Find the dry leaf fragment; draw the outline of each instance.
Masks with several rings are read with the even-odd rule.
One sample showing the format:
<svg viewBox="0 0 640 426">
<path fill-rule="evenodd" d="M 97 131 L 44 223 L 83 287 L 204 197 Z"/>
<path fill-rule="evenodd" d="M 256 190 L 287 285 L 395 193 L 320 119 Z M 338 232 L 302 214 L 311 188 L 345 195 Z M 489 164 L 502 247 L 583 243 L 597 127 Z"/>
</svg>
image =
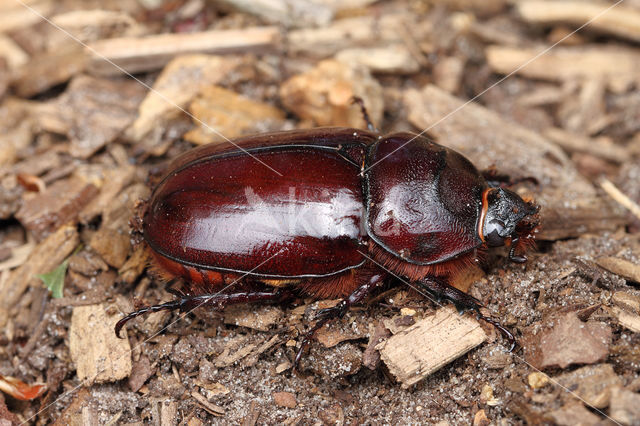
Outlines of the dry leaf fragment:
<svg viewBox="0 0 640 426">
<path fill-rule="evenodd" d="M 22 400 L 31 400 L 36 398 L 43 394 L 47 386 L 43 384 L 37 384 L 29 385 L 14 377 L 0 375 L 0 390 L 17 399 Z"/>
<path fill-rule="evenodd" d="M 534 335 L 528 335 L 525 339 L 524 347 L 527 360 L 540 369 L 558 366 L 562 369 L 574 364 L 592 364 L 600 361 L 607 357 L 612 333 L 611 329 L 607 324 L 593 321 L 582 322 L 574 311 L 551 319 L 544 330 Z"/>
</svg>

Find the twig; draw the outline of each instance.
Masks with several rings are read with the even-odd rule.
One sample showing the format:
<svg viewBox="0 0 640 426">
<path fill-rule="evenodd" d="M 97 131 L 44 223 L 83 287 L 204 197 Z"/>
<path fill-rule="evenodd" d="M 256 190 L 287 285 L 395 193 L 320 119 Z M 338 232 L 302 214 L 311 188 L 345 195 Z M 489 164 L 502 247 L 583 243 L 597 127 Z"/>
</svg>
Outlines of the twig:
<svg viewBox="0 0 640 426">
<path fill-rule="evenodd" d="M 603 177 L 599 183 L 603 190 L 617 202 L 621 205 L 627 209 L 635 216 L 640 220 L 640 206 L 632 200 L 626 195 L 617 188 L 612 182 L 607 179 Z"/>
<path fill-rule="evenodd" d="M 224 410 L 223 408 L 211 403 L 203 396 L 197 391 L 192 391 L 191 395 L 206 411 L 215 416 L 224 416 Z"/>
</svg>

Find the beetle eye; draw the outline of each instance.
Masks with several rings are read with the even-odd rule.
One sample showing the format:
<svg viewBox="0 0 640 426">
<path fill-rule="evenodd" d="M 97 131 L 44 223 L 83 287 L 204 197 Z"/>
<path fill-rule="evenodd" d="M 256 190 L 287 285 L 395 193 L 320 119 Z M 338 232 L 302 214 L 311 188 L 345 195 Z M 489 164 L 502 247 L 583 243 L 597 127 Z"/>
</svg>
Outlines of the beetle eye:
<svg viewBox="0 0 640 426">
<path fill-rule="evenodd" d="M 504 245 L 504 238 L 500 234 L 504 232 L 505 225 L 502 221 L 495 219 L 486 224 L 485 231 L 485 240 L 489 246 L 494 247 L 500 246 Z"/>
</svg>

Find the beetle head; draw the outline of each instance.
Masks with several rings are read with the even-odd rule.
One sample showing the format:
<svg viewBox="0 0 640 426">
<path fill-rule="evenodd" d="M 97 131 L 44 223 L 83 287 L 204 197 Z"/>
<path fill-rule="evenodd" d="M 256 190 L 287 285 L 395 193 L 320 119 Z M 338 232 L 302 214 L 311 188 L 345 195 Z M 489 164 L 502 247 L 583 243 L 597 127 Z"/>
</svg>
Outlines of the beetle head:
<svg viewBox="0 0 640 426">
<path fill-rule="evenodd" d="M 481 230 L 483 239 L 488 246 L 493 247 L 511 245 L 509 256 L 510 260 L 521 264 L 526 261 L 525 251 L 527 246 L 535 244 L 533 239 L 539 223 L 538 216 L 539 206 L 532 202 L 527 202 L 514 192 L 503 188 L 488 188 L 483 195 L 483 207 L 484 219 Z"/>
</svg>

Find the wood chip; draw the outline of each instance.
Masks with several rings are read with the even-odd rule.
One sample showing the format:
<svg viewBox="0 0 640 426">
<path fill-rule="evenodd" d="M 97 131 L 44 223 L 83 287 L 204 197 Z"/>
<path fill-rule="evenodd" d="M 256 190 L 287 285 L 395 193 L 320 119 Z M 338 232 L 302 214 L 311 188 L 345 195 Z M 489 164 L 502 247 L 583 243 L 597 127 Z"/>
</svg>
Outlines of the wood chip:
<svg viewBox="0 0 640 426">
<path fill-rule="evenodd" d="M 257 423 L 260 415 L 260 411 L 258 403 L 253 399 L 250 404 L 249 411 L 242 419 L 241 426 L 255 426 Z"/>
<path fill-rule="evenodd" d="M 200 145 L 232 139 L 245 134 L 257 133 L 271 129 L 279 130 L 285 117 L 284 112 L 271 105 L 249 99 L 234 92 L 218 86 L 208 86 L 203 89 L 189 106 L 189 111 L 198 119 L 194 121 L 196 128 L 186 133 L 184 139 L 194 143 Z"/>
<path fill-rule="evenodd" d="M 128 381 L 129 387 L 133 392 L 137 392 L 152 375 L 155 374 L 155 368 L 152 368 L 150 363 L 149 358 L 143 355 L 140 359 L 132 364 L 132 370 L 129 376 Z"/>
<path fill-rule="evenodd" d="M 587 366 L 583 367 L 571 372 L 553 378 L 564 387 L 569 389 L 587 404 L 596 408 L 604 408 L 608 406 L 610 402 L 611 393 L 613 389 L 621 387 L 623 383 L 621 378 L 616 375 L 611 364 L 599 364 L 601 365 Z M 567 394 L 566 398 L 573 399 L 575 395 Z"/>
<path fill-rule="evenodd" d="M 119 280 L 124 283 L 129 284 L 133 284 L 142 273 L 151 260 L 150 253 L 142 243 L 134 248 L 133 252 L 118 271 Z"/>
<path fill-rule="evenodd" d="M 361 110 L 352 104 L 352 98 L 356 96 L 362 98 L 374 123 L 379 123 L 382 117 L 383 107 L 382 89 L 380 85 L 370 74 L 367 68 L 353 64 L 349 65 L 335 60 L 325 60 L 309 71 L 295 76 L 286 81 L 280 88 L 280 95 L 285 106 L 303 119 L 311 120 L 319 126 L 345 126 L 359 128 L 364 127 Z"/>
<path fill-rule="evenodd" d="M 517 102 L 519 105 L 529 107 L 535 107 L 548 105 L 552 105 L 560 103 L 565 99 L 567 95 L 566 91 L 561 88 L 554 85 L 538 84 L 529 92 L 518 97 Z"/>
<path fill-rule="evenodd" d="M 0 263 L 0 272 L 6 270 L 15 268 L 25 263 L 35 246 L 35 243 L 32 238 L 28 243 L 15 248 L 9 250 L 11 257 L 7 258 Z"/>
<path fill-rule="evenodd" d="M 486 415 L 486 413 L 484 409 L 480 410 L 475 413 L 473 422 L 473 426 L 489 426 L 491 422 L 490 421 Z"/>
<path fill-rule="evenodd" d="M 368 328 L 366 323 L 361 316 L 356 316 L 348 315 L 346 318 L 340 321 L 335 321 L 328 324 L 321 328 L 315 333 L 314 338 L 326 348 L 333 347 L 344 341 L 355 340 L 365 338 L 368 332 Z"/>
<path fill-rule="evenodd" d="M 229 8 L 258 17 L 267 22 L 273 24 L 278 24 L 288 27 L 312 27 L 325 26 L 330 23 L 333 17 L 333 9 L 322 2 L 310 1 L 288 0 L 270 0 L 266 1 L 246 0 L 219 0 L 218 3 Z"/>
<path fill-rule="evenodd" d="M 177 402 L 171 399 L 162 399 L 160 400 L 156 400 L 152 402 L 152 415 L 155 425 L 162 426 L 176 426 L 178 418 L 178 406 Z"/>
<path fill-rule="evenodd" d="M 89 45 L 93 54 L 87 69 L 96 74 L 103 75 L 115 75 L 120 74 L 121 70 L 113 66 L 113 62 L 130 73 L 158 70 L 180 55 L 196 57 L 201 53 L 220 54 L 251 52 L 262 52 L 277 45 L 280 31 L 276 26 L 250 28 L 223 30 L 216 30 L 193 33 L 174 33 L 160 34 L 143 37 L 128 37 L 99 40 Z M 212 74 L 209 83 L 214 85 L 224 73 L 222 69 L 218 69 L 219 74 Z M 166 96 L 173 100 L 172 96 Z"/>
<path fill-rule="evenodd" d="M 13 88 L 19 96 L 27 98 L 35 95 L 67 81 L 74 76 L 83 72 L 86 66 L 87 58 L 81 47 L 74 44 L 67 48 L 61 49 L 57 49 L 51 52 L 43 53 L 33 57 L 17 72 L 12 84 Z"/>
<path fill-rule="evenodd" d="M 426 32 L 430 31 L 429 26 L 426 22 L 417 22 L 402 12 L 395 14 L 384 14 L 379 17 L 367 16 L 343 19 L 337 21 L 330 25 L 320 28 L 307 28 L 290 31 L 287 38 L 289 51 L 293 54 L 306 54 L 314 57 L 325 58 L 345 49 L 355 47 L 377 47 L 394 42 L 403 42 L 403 37 L 398 28 L 404 26 Z"/>
<path fill-rule="evenodd" d="M 79 212 L 79 218 L 82 223 L 86 224 L 95 219 L 100 215 L 105 216 L 112 207 L 115 199 L 120 192 L 133 181 L 135 174 L 135 167 L 131 166 L 115 168 L 105 170 L 103 182 L 99 193 L 95 199 Z"/>
<path fill-rule="evenodd" d="M 575 237 L 588 232 L 598 232 L 605 229 L 612 230 L 626 222 L 622 211 L 611 206 L 609 201 L 598 195 L 592 185 L 579 175 L 565 154 L 556 146 L 537 133 L 502 118 L 497 114 L 475 103 L 464 105 L 463 101 L 448 94 L 435 86 L 427 85 L 421 90 L 411 89 L 405 92 L 404 102 L 409 112 L 409 120 L 420 129 L 430 128 L 429 133 L 436 136 L 438 142 L 457 150 L 466 156 L 481 170 L 498 164 L 500 172 L 516 177 L 536 177 L 540 182 L 539 193 L 535 195 L 536 202 L 542 205 L 541 213 L 543 224 L 539 237 L 543 239 L 553 239 Z"/>
<path fill-rule="evenodd" d="M 137 114 L 138 106 L 146 94 L 146 89 L 136 81 L 130 80 L 110 80 L 82 75 L 73 79 L 65 92 L 55 103 L 59 110 L 63 120 L 68 120 L 68 136 L 71 142 L 69 153 L 74 157 L 87 158 L 115 139 L 121 132 L 133 122 Z"/>
<path fill-rule="evenodd" d="M 600 179 L 600 185 L 605 192 L 607 192 L 614 200 L 627 209 L 637 218 L 640 219 L 640 207 L 635 201 L 631 199 L 625 194 L 621 191 L 611 182 L 604 177 Z"/>
<path fill-rule="evenodd" d="M 373 73 L 411 74 L 416 72 L 420 69 L 420 65 L 411 53 L 409 49 L 403 44 L 395 44 L 385 47 L 355 48 L 344 49 L 335 55 L 335 59 L 347 63 L 356 63 L 367 68 Z"/>
<path fill-rule="evenodd" d="M 579 93 L 577 97 L 573 96 L 568 98 L 564 104 L 573 106 L 568 111 L 560 110 L 558 116 L 563 128 L 574 133 L 587 135 L 597 133 L 603 128 L 601 128 L 591 131 L 591 128 L 596 121 L 606 116 L 605 107 L 605 85 L 602 79 L 596 78 L 585 80 L 582 84 Z"/>
<path fill-rule="evenodd" d="M 601 419 L 597 415 L 586 409 L 582 403 L 577 401 L 569 403 L 561 408 L 550 412 L 549 416 L 554 420 L 557 425 L 566 426 L 572 426 L 578 424 L 582 426 L 595 426 L 601 423 Z"/>
<path fill-rule="evenodd" d="M 614 293 L 612 297 L 612 302 L 618 307 L 626 311 L 631 313 L 640 314 L 640 297 L 624 291 L 619 291 Z"/>
<path fill-rule="evenodd" d="M 527 23 L 552 25 L 559 23 L 571 24 L 577 27 L 589 22 L 584 30 L 618 36 L 629 40 L 640 41 L 640 12 L 633 7 L 629 7 L 624 4 L 618 4 L 613 8 L 611 3 L 600 2 L 568 1 L 524 1 L 516 4 L 516 11 Z"/>
<path fill-rule="evenodd" d="M 69 179 L 57 181 L 44 192 L 33 197 L 25 200 L 20 210 L 16 213 L 16 217 L 33 235 L 39 241 L 46 237 L 64 224 L 77 222 L 79 211 L 93 199 L 98 193 L 98 189 L 92 184 L 80 178 L 73 177 Z"/>
<path fill-rule="evenodd" d="M 53 23 L 82 42 L 86 43 L 97 40 L 126 36 L 134 36 L 139 35 L 144 31 L 143 26 L 138 24 L 130 15 L 124 12 L 108 10 L 92 9 L 94 10 L 72 10 L 55 15 L 50 19 Z M 63 37 L 69 37 L 66 33 L 56 31 L 52 34 L 54 38 L 58 34 Z M 52 44 L 58 41 L 55 39 Z"/>
<path fill-rule="evenodd" d="M 289 392 L 272 392 L 272 396 L 276 405 L 280 407 L 291 408 L 295 408 L 297 404 L 296 400 L 295 395 Z"/>
<path fill-rule="evenodd" d="M 128 377 L 132 370 L 132 365 L 129 340 L 125 337 L 121 339 L 116 336 L 113 330 L 116 322 L 120 319 L 119 315 L 108 315 L 104 304 L 74 307 L 69 332 L 69 348 L 72 359 L 75 365 L 78 378 L 86 384 L 113 382 Z"/>
<path fill-rule="evenodd" d="M 55 2 L 49 1 L 29 1 L 29 7 L 34 9 L 36 13 L 18 3 L 9 4 L 14 7 L 7 8 L 3 7 L 0 13 L 0 33 L 4 33 L 23 28 L 27 28 L 42 21 L 42 19 L 39 15 L 47 16 L 54 8 Z"/>
<path fill-rule="evenodd" d="M 451 56 L 449 57 L 445 57 L 439 60 L 435 65 L 433 70 L 435 83 L 437 86 L 449 93 L 457 93 L 460 88 L 461 80 L 463 75 L 465 63 L 462 59 L 456 56 Z"/>
<path fill-rule="evenodd" d="M 609 413 L 612 419 L 621 423 L 624 425 L 637 425 L 640 418 L 640 394 L 623 389 L 613 389 L 611 397 L 611 404 Z"/>
<path fill-rule="evenodd" d="M 288 361 L 286 361 L 281 363 L 276 366 L 275 371 L 278 374 L 280 374 L 292 367 L 292 364 Z"/>
<path fill-rule="evenodd" d="M 489 66 L 496 72 L 506 74 L 513 72 L 526 77 L 551 81 L 566 81 L 578 79 L 604 79 L 609 83 L 619 84 L 619 80 L 630 82 L 639 82 L 640 78 L 637 71 L 640 65 L 640 53 L 629 48 L 602 46 L 576 47 L 557 47 L 547 52 L 533 61 L 530 60 L 542 52 L 546 47 L 532 48 L 497 46 L 489 46 L 485 52 Z"/>
<path fill-rule="evenodd" d="M 153 85 L 153 89 L 140 104 L 138 117 L 126 133 L 128 138 L 139 143 L 156 126 L 164 126 L 164 122 L 180 115 L 180 108 L 185 108 L 190 101 L 206 87 L 223 79 L 237 64 L 236 60 L 216 56 L 200 55 L 185 55 L 176 58 L 165 67 Z"/>
<path fill-rule="evenodd" d="M 387 329 L 382 321 L 377 321 L 375 326 L 370 334 L 370 336 L 368 344 L 363 355 L 363 365 L 371 370 L 375 370 L 379 365 L 381 359 L 380 354 L 376 347 L 379 344 L 385 339 L 391 336 L 391 332 Z"/>
<path fill-rule="evenodd" d="M 17 70 L 29 61 L 29 57 L 26 52 L 8 36 L 0 34 L 0 58 L 4 58 L 6 62 L 8 70 L 12 72 Z"/>
<path fill-rule="evenodd" d="M 227 343 L 222 353 L 215 358 L 214 363 L 215 367 L 227 367 L 247 356 L 260 344 L 256 343 L 249 343 L 249 337 L 243 335 L 239 335 Z"/>
<path fill-rule="evenodd" d="M 422 380 L 435 371 L 479 345 L 486 340 L 487 336 L 476 320 L 467 315 L 461 317 L 453 307 L 445 307 L 437 310 L 435 314 L 419 321 L 411 327 L 391 337 L 376 347 L 380 352 L 381 357 L 393 375 L 402 383 L 402 387 L 406 388 Z"/>
<path fill-rule="evenodd" d="M 615 306 L 612 311 L 615 316 L 620 324 L 622 326 L 636 333 L 640 333 L 640 315 L 629 312 Z"/>
<path fill-rule="evenodd" d="M 411 326 L 415 324 L 415 319 L 409 316 L 400 315 L 396 315 L 391 318 L 385 318 L 383 321 L 385 328 L 390 331 L 394 335 L 405 330 Z"/>
<path fill-rule="evenodd" d="M 205 390 L 208 399 L 215 396 L 226 395 L 232 392 L 228 388 L 221 383 L 220 382 L 210 383 L 211 384 L 203 383 L 198 383 L 198 386 Z"/>
<path fill-rule="evenodd" d="M 636 282 L 640 282 L 640 265 L 624 259 L 616 257 L 601 257 L 595 260 L 597 265 L 606 270 L 622 277 L 628 281 Z"/>
<path fill-rule="evenodd" d="M 77 392 L 73 393 L 71 402 L 57 418 L 53 424 L 55 426 L 80 425 L 84 425 L 82 414 L 83 408 L 91 405 L 92 396 L 89 390 L 85 388 L 80 388 Z M 90 422 L 89 425 L 93 426 Z"/>
<path fill-rule="evenodd" d="M 107 271 L 109 268 L 107 264 L 98 256 L 94 253 L 88 250 L 83 250 L 78 253 L 76 253 L 69 258 L 68 270 L 71 272 L 77 272 L 85 276 L 90 277 L 96 276 L 100 272 Z"/>
<path fill-rule="evenodd" d="M 133 214 L 135 206 L 138 200 L 147 198 L 149 194 L 149 189 L 143 184 L 134 184 L 121 193 L 118 197 L 113 200 L 109 211 L 105 214 L 100 228 L 91 238 L 89 245 L 96 252 L 110 265 L 118 269 L 124 265 L 129 255 L 131 248 L 129 221 Z"/>
<path fill-rule="evenodd" d="M 544 135 L 552 141 L 564 149 L 569 152 L 577 152 L 586 153 L 617 163 L 624 163 L 628 158 L 629 154 L 626 149 L 617 144 L 609 142 L 605 142 L 597 138 L 591 138 L 581 135 L 571 133 L 559 128 L 552 127 L 544 131 Z"/>
<path fill-rule="evenodd" d="M 256 364 L 260 355 L 279 343 L 281 340 L 281 336 L 277 334 L 266 341 L 259 345 L 249 354 L 243 364 L 247 366 L 252 366 Z"/>
<path fill-rule="evenodd" d="M 532 389 L 539 389 L 545 387 L 549 382 L 549 377 L 545 373 L 539 372 L 532 372 L 527 377 L 527 381 L 529 385 Z"/>
</svg>

